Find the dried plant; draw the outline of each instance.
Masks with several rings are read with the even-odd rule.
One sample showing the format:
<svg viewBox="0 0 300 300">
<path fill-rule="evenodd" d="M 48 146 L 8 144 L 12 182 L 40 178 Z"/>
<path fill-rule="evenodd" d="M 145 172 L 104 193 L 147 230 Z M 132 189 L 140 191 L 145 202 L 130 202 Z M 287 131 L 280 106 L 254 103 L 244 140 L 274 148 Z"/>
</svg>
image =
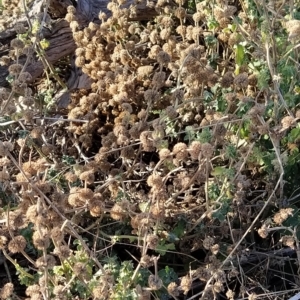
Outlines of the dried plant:
<svg viewBox="0 0 300 300">
<path fill-rule="evenodd" d="M 0 87 L 0 202 L 0 248 L 5 258 L 5 271 L 9 280 L 0 287 L 0 299 L 17 299 L 26 295 L 27 299 L 185 299 L 250 298 L 287 297 L 299 284 L 296 265 L 300 263 L 298 224 L 299 216 L 298 193 L 299 183 L 297 178 L 300 132 L 298 52 L 299 32 L 298 2 L 262 1 L 203 1 L 196 3 L 181 0 L 148 2 L 154 17 L 139 17 L 138 5 L 112 0 L 107 5 L 108 13 L 99 12 L 98 17 L 84 26 L 76 8 L 69 6 L 65 15 L 76 45 L 75 65 L 92 80 L 90 89 L 72 90 L 66 110 L 60 109 L 52 100 L 54 93 L 66 85 L 47 58 L 48 41 L 40 37 L 47 14 L 48 1 L 43 15 L 30 19 L 25 9 L 28 26 L 18 22 L 13 26 L 18 35 L 10 42 L 10 51 L 0 59 L 1 65 L 7 66 L 9 87 Z M 22 1 L 1 1 L 1 26 L 5 28 L 22 13 Z M 47 70 L 37 84 L 27 70 L 28 62 L 38 55 Z M 280 274 L 290 283 L 279 285 L 276 279 Z M 23 295 L 17 295 L 19 284 L 25 285 Z M 14 276 L 11 265 L 17 270 L 18 280 Z"/>
</svg>

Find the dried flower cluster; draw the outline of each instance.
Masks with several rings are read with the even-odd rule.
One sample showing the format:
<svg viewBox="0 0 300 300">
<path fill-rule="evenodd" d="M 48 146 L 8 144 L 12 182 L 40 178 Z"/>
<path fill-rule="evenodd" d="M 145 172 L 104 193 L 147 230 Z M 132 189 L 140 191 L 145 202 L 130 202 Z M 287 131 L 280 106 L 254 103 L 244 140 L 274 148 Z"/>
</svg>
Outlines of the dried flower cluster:
<svg viewBox="0 0 300 300">
<path fill-rule="evenodd" d="M 270 24 L 247 14 L 248 5 L 242 8 L 233 1 L 201 1 L 193 6 L 184 0 L 147 2 L 154 16 L 140 19 L 138 5 L 130 5 L 121 0 L 112 0 L 107 5 L 109 13 L 99 12 L 98 17 L 84 27 L 76 8 L 69 5 L 65 19 L 69 24 L 76 44 L 75 63 L 92 81 L 91 90 L 73 90 L 66 111 L 50 109 L 44 119 L 37 104 L 40 95 L 35 92 L 43 83 L 33 85 L 31 75 L 19 57 L 32 58 L 34 47 L 22 36 L 29 29 L 18 23 L 14 28 L 18 36 L 10 41 L 10 52 L 0 59 L 1 65 L 8 67 L 11 88 L 0 88 L 1 111 L 9 124 L 0 133 L 0 172 L 1 196 L 0 250 L 13 261 L 23 255 L 32 268 L 19 276 L 29 277 L 25 293 L 28 299 L 69 299 L 73 298 L 112 299 L 145 299 L 169 297 L 180 298 L 196 294 L 200 281 L 206 284 L 202 299 L 212 299 L 220 295 L 232 299 L 238 297 L 232 289 L 234 280 L 241 286 L 244 264 L 251 262 L 250 253 L 257 238 L 265 244 L 275 241 L 298 252 L 296 235 L 286 235 L 290 228 L 284 226 L 299 211 L 282 203 L 284 184 L 280 171 L 291 161 L 296 163 L 299 144 L 299 112 L 295 108 L 300 102 L 296 95 L 287 105 L 281 94 L 285 90 L 300 94 L 296 74 L 282 80 L 279 67 L 285 64 L 281 61 L 272 69 L 279 54 L 297 50 L 285 49 L 283 44 L 267 47 L 266 29 Z M 280 31 L 283 36 L 287 32 L 286 40 L 295 43 L 299 40 L 299 21 L 292 19 Z M 20 1 L 1 0 L 6 21 L 20 12 Z M 0 300 L 13 297 L 15 286 L 9 282 L 0 288 Z M 243 285 L 237 291 L 240 297 L 256 298 L 252 290 Z M 169 267 L 160 267 L 176 260 L 181 278 L 176 278 Z M 266 9 L 281 16 L 286 8 L 270 3 Z M 286 230 L 284 237 L 270 236 L 278 228 Z M 265 277 L 256 273 L 253 266 L 255 281 Z M 128 253 L 134 261 L 121 261 Z M 274 257 L 273 272 L 280 264 Z M 65 119 L 57 119 L 57 114 L 65 114 Z"/>
</svg>

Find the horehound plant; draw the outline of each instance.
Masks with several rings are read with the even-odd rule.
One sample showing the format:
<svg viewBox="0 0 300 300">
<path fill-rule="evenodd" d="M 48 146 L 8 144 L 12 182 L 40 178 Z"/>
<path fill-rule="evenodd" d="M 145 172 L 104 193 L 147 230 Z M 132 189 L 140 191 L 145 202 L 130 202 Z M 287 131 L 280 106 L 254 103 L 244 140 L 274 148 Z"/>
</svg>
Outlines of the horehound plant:
<svg viewBox="0 0 300 300">
<path fill-rule="evenodd" d="M 23 12 L 27 18 L 28 28 L 22 22 L 14 24 L 14 29 L 18 36 L 10 42 L 11 49 L 8 55 L 1 57 L 0 64 L 9 66 L 8 70 L 9 74 L 8 79 L 11 84 L 11 90 L 1 89 L 1 95 L 2 103 L 0 113 L 2 115 L 11 115 L 15 118 L 24 118 L 25 122 L 30 122 L 34 114 L 39 109 L 35 101 L 37 97 L 33 92 L 29 85 L 32 79 L 31 74 L 25 70 L 31 61 L 36 55 L 42 61 L 46 75 L 48 79 L 48 88 L 50 91 L 49 73 L 64 89 L 67 85 L 60 79 L 53 67 L 45 55 L 45 49 L 50 45 L 43 37 L 42 30 L 46 23 L 47 12 L 49 5 L 49 1 L 45 1 L 44 6 L 44 12 L 39 13 L 36 17 L 29 17 L 26 0 L 20 1 L 3 1 L 4 12 L 2 12 L 3 18 L 3 25 L 1 21 L 1 26 L 5 27 L 7 17 L 11 15 L 17 17 Z M 24 60 L 24 55 L 26 59 Z"/>
<path fill-rule="evenodd" d="M 0 146 L 1 180 L 4 192 L 0 234 L 0 248 L 5 256 L 15 267 L 28 299 L 193 299 L 235 298 L 283 297 L 298 288 L 297 267 L 286 270 L 283 258 L 272 254 L 284 246 L 295 252 L 298 248 L 297 220 L 298 216 L 297 202 L 289 203 L 288 197 L 299 185 L 295 179 L 288 182 L 297 165 L 300 130 L 297 123 L 299 116 L 298 33 L 300 27 L 297 14 L 298 3 L 241 1 L 236 5 L 231 1 L 203 1 L 193 4 L 179 0 L 172 4 L 165 0 L 150 4 L 158 15 L 153 19 L 140 21 L 135 5 L 125 7 L 123 1 L 108 2 L 109 16 L 99 11 L 99 18 L 82 29 L 77 20 L 75 7 L 69 7 L 66 19 L 70 24 L 76 44 L 76 65 L 93 79 L 92 90 L 74 91 L 67 109 L 67 119 L 57 123 L 54 116 L 45 116 L 36 108 L 34 87 L 28 84 L 29 75 L 18 61 L 23 40 L 13 40 L 10 60 L 11 90 L 1 89 L 3 128 Z M 13 288 L 14 278 L 8 263 L 6 270 L 11 282 L 1 288 L 0 299 L 19 297 Z M 275 290 L 277 272 L 295 285 L 282 285 L 280 291 Z M 269 260 L 251 265 L 250 257 L 255 254 L 268 256 Z M 40 42 L 34 38 L 35 47 Z"/>
</svg>

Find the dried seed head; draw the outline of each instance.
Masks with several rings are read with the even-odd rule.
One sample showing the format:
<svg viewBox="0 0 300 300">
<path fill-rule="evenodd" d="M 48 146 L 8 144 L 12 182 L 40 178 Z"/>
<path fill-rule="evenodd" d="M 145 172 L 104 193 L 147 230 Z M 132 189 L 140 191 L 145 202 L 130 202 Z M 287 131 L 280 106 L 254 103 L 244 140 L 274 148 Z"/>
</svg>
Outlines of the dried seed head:
<svg viewBox="0 0 300 300">
<path fill-rule="evenodd" d="M 287 22 L 286 23 L 286 29 L 289 34 L 288 39 L 291 41 L 295 41 L 299 40 L 300 36 L 300 20 L 291 20 Z"/>
<path fill-rule="evenodd" d="M 23 41 L 19 40 L 21 39 L 16 38 L 12 40 L 11 43 L 11 47 L 15 49 L 22 49 L 24 48 L 24 44 Z"/>
<path fill-rule="evenodd" d="M 280 211 L 274 215 L 273 220 L 275 223 L 281 225 L 288 217 L 293 215 L 293 213 L 294 209 L 292 208 L 287 208 L 283 209 L 280 209 Z"/>
<path fill-rule="evenodd" d="M 37 268 L 46 268 L 51 269 L 56 265 L 56 261 L 54 257 L 55 256 L 50 255 L 46 255 L 46 257 L 43 256 L 39 258 L 36 260 L 36 264 Z"/>
<path fill-rule="evenodd" d="M 267 227 L 264 223 L 260 229 L 258 229 L 258 233 L 260 237 L 265 238 L 267 238 L 269 233 L 269 232 Z"/>
<path fill-rule="evenodd" d="M 78 262 L 74 264 L 73 269 L 74 273 L 76 276 L 80 276 L 81 278 L 81 276 L 85 277 L 88 273 L 87 272 L 86 266 L 87 268 L 86 263 L 80 262 Z"/>
<path fill-rule="evenodd" d="M 192 279 L 189 275 L 185 275 L 187 276 L 182 277 L 180 284 L 180 286 L 182 290 L 184 293 L 184 295 L 188 295 L 187 294 L 190 290 L 192 286 Z"/>
<path fill-rule="evenodd" d="M 248 86 L 249 82 L 248 78 L 248 74 L 244 72 L 245 73 L 241 73 L 234 78 L 234 84 L 237 86 L 235 87 L 242 88 L 246 88 Z"/>
<path fill-rule="evenodd" d="M 134 147 L 125 147 L 127 148 L 123 148 L 120 153 L 120 157 L 127 159 L 133 159 L 135 156 L 135 152 L 133 148 Z"/>
<path fill-rule="evenodd" d="M 107 17 L 106 13 L 102 12 L 99 12 L 98 17 L 99 19 L 103 21 L 107 19 Z"/>
<path fill-rule="evenodd" d="M 235 101 L 237 98 L 235 93 L 227 93 L 226 95 L 225 93 L 225 98 L 227 102 L 231 103 Z"/>
<path fill-rule="evenodd" d="M 24 251 L 25 248 L 27 243 L 26 242 L 25 238 L 22 236 L 20 235 L 15 237 L 9 242 L 8 247 L 9 251 L 11 251 L 13 253 L 18 253 Z"/>
<path fill-rule="evenodd" d="M 149 89 L 144 92 L 144 98 L 147 103 L 154 103 L 159 99 L 160 95 L 158 92 L 152 89 Z"/>
<path fill-rule="evenodd" d="M 281 243 L 282 241 L 283 245 L 290 247 L 291 249 L 295 249 L 295 241 L 293 237 L 294 236 L 283 236 L 281 239 Z"/>
<path fill-rule="evenodd" d="M 156 45 L 152 46 L 148 54 L 149 58 L 154 59 L 156 59 L 159 53 L 160 53 L 162 49 L 159 45 Z"/>
<path fill-rule="evenodd" d="M 167 40 L 168 40 L 171 35 L 171 28 L 166 28 L 162 29 L 160 33 L 160 37 L 161 39 L 166 41 Z"/>
<path fill-rule="evenodd" d="M 32 123 L 33 122 L 34 112 L 31 110 L 27 110 L 25 111 L 24 111 L 23 115 L 24 121 L 28 124 Z"/>
<path fill-rule="evenodd" d="M 157 174 L 151 174 L 148 178 L 147 180 L 147 184 L 151 187 L 152 187 L 158 190 L 161 189 L 162 185 L 163 185 L 163 181 L 161 176 Z"/>
<path fill-rule="evenodd" d="M 228 289 L 228 292 L 227 290 L 226 295 L 227 299 L 232 300 L 236 299 L 235 298 L 235 293 L 232 289 Z"/>
<path fill-rule="evenodd" d="M 210 249 L 213 255 L 217 255 L 219 251 L 219 244 L 216 244 L 212 246 L 211 245 Z"/>
<path fill-rule="evenodd" d="M 28 208 L 26 212 L 26 217 L 31 223 L 32 221 L 33 225 L 36 220 L 38 216 L 37 207 L 37 205 L 32 205 L 29 207 Z"/>
<path fill-rule="evenodd" d="M 202 144 L 201 148 L 201 152 L 203 156 L 203 157 L 207 158 L 211 158 L 212 157 L 214 153 L 214 149 L 212 145 L 208 143 L 203 143 L 205 144 Z"/>
<path fill-rule="evenodd" d="M 76 56 L 84 56 L 86 50 L 85 49 L 85 48 L 80 47 L 76 49 L 75 52 Z"/>
<path fill-rule="evenodd" d="M 210 76 L 209 74 L 208 81 L 208 85 L 209 87 L 213 87 L 214 85 L 218 83 L 219 79 L 219 76 L 216 74 L 211 74 Z"/>
<path fill-rule="evenodd" d="M 111 218 L 118 221 L 123 220 L 126 215 L 125 211 L 123 209 L 118 203 L 115 203 L 113 207 L 111 208 L 110 213 Z"/>
<path fill-rule="evenodd" d="M 55 149 L 53 145 L 47 144 L 48 145 L 44 145 L 46 144 L 42 145 L 41 149 L 42 149 L 43 154 L 47 156 L 54 152 Z"/>
<path fill-rule="evenodd" d="M 88 26 L 92 31 L 95 31 L 99 29 L 99 25 L 93 22 L 90 22 Z"/>
<path fill-rule="evenodd" d="M 157 55 L 157 59 L 156 57 L 158 63 L 162 66 L 167 65 L 171 60 L 170 55 L 164 51 L 160 51 Z"/>
<path fill-rule="evenodd" d="M 156 150 L 155 149 L 153 141 L 152 132 L 150 131 L 143 131 L 140 135 L 140 140 L 144 151 L 148 152 L 152 152 Z"/>
<path fill-rule="evenodd" d="M 203 12 L 197 11 L 199 12 L 194 13 L 192 17 L 193 17 L 194 22 L 198 23 L 199 22 L 205 19 L 205 14 Z"/>
<path fill-rule="evenodd" d="M 50 235 L 53 240 L 57 243 L 59 243 L 63 241 L 64 237 L 64 235 L 60 228 L 61 227 L 56 226 L 58 227 L 54 227 L 51 231 Z"/>
<path fill-rule="evenodd" d="M 89 185 L 94 183 L 95 177 L 93 170 L 89 171 L 86 171 L 81 173 L 79 177 L 81 181 L 82 180 L 85 181 L 88 185 L 89 183 Z"/>
<path fill-rule="evenodd" d="M 164 72 L 158 72 L 153 75 L 152 84 L 153 88 L 158 89 L 159 89 L 164 86 L 166 77 L 166 73 Z"/>
<path fill-rule="evenodd" d="M 78 192 L 78 196 L 80 200 L 84 202 L 88 202 L 89 200 L 93 198 L 94 194 L 94 193 L 91 189 L 87 188 L 82 188 L 77 191 Z M 84 171 L 83 173 L 85 173 Z"/>
<path fill-rule="evenodd" d="M 96 217 L 100 217 L 103 212 L 103 205 L 101 200 L 102 196 L 100 197 L 95 196 L 98 194 L 95 194 L 95 195 L 91 201 L 89 201 L 88 206 L 88 207 L 90 211 L 91 216 Z"/>
<path fill-rule="evenodd" d="M 10 65 L 8 69 L 10 74 L 13 75 L 19 75 L 21 73 L 23 66 L 20 64 L 13 64 L 11 65 Z"/>
<path fill-rule="evenodd" d="M 79 207 L 84 205 L 85 204 L 85 200 L 83 200 L 80 198 L 79 197 L 79 192 L 80 188 L 76 187 L 74 187 L 70 189 L 70 193 L 68 197 L 68 203 L 73 207 Z"/>
<path fill-rule="evenodd" d="M 25 218 L 23 210 L 19 209 L 9 213 L 10 217 L 10 226 L 15 230 L 25 228 L 27 225 L 27 221 L 25 224 Z"/>
<path fill-rule="evenodd" d="M 8 171 L 6 170 L 1 170 L 0 173 L 0 182 L 4 182 L 9 180 L 10 179 L 10 175 Z"/>
<path fill-rule="evenodd" d="M 27 30 L 24 25 L 25 24 L 20 23 L 16 23 L 18 24 L 15 24 L 14 28 L 18 34 L 22 34 L 26 32 Z"/>
<path fill-rule="evenodd" d="M 9 96 L 10 93 L 9 92 L 6 88 L 0 88 L 0 100 L 7 100 Z"/>
<path fill-rule="evenodd" d="M 66 180 L 71 183 L 74 183 L 78 178 L 79 177 L 75 174 L 71 172 L 67 172 L 66 174 L 64 174 L 65 181 Z"/>
<path fill-rule="evenodd" d="M 222 282 L 218 281 L 216 281 L 213 285 L 213 291 L 216 293 L 222 293 L 220 292 L 224 291 L 224 286 Z"/>
<path fill-rule="evenodd" d="M 57 299 L 64 299 L 65 294 L 64 287 L 63 285 L 55 285 L 53 289 L 53 294 L 57 296 Z"/>
<path fill-rule="evenodd" d="M 231 72 L 226 72 L 223 76 L 220 82 L 221 86 L 224 88 L 229 88 L 233 82 L 234 80 L 233 73 Z"/>
<path fill-rule="evenodd" d="M 32 296 L 36 294 L 38 294 L 39 296 L 40 292 L 40 286 L 37 284 L 33 284 L 35 285 L 28 286 L 26 290 L 26 295 L 28 296 Z"/>
<path fill-rule="evenodd" d="M 70 6 L 67 7 L 67 12 L 70 14 L 76 14 L 76 8 L 75 7 L 70 5 Z"/>
<path fill-rule="evenodd" d="M 32 77 L 30 73 L 28 72 L 22 72 L 19 76 L 18 78 L 20 82 L 30 82 L 32 79 Z"/>
<path fill-rule="evenodd" d="M 235 32 L 231 34 L 230 35 L 228 39 L 228 45 L 233 46 L 239 43 L 241 39 L 241 37 L 239 33 Z"/>
<path fill-rule="evenodd" d="M 201 151 L 201 143 L 198 141 L 193 141 L 190 145 L 188 151 L 191 156 L 191 158 L 195 160 L 199 159 L 199 155 Z"/>
<path fill-rule="evenodd" d="M 67 245 L 61 245 L 63 246 L 59 246 L 59 247 L 54 249 L 53 254 L 59 256 L 59 257 L 63 262 L 64 260 L 69 258 L 71 254 L 71 251 Z"/>
<path fill-rule="evenodd" d="M 180 290 L 178 286 L 175 282 L 172 282 L 167 286 L 167 290 L 169 294 L 170 295 L 174 297 L 174 296 L 177 297 L 180 295 Z"/>
<path fill-rule="evenodd" d="M 7 241 L 8 240 L 6 236 L 2 235 L 0 235 L 0 250 L 4 249 L 6 247 Z"/>
<path fill-rule="evenodd" d="M 180 19 L 184 19 L 186 16 L 186 9 L 182 7 L 178 7 L 175 11 L 174 15 L 178 18 Z"/>
<path fill-rule="evenodd" d="M 219 33 L 217 37 L 218 39 L 219 40 L 224 43 L 227 43 L 229 38 L 229 34 L 224 32 L 220 32 L 222 33 Z"/>
<path fill-rule="evenodd" d="M 123 111 L 128 112 L 130 115 L 133 111 L 133 109 L 131 104 L 127 103 L 123 103 L 121 104 L 122 110 L 125 110 Z"/>
<path fill-rule="evenodd" d="M 84 66 L 86 61 L 85 62 L 85 57 L 83 56 L 77 56 L 75 60 L 75 65 L 78 67 L 82 67 Z"/>
<path fill-rule="evenodd" d="M 163 284 L 162 280 L 157 276 L 151 274 L 148 279 L 148 284 L 150 289 L 153 290 L 158 290 L 162 288 Z"/>
<path fill-rule="evenodd" d="M 249 84 L 251 86 L 255 87 L 257 84 L 257 80 L 258 82 L 257 76 L 254 74 L 252 74 L 248 76 Z"/>
<path fill-rule="evenodd" d="M 28 56 L 32 56 L 34 54 L 34 50 L 32 46 L 30 45 L 25 46 L 22 50 L 22 53 L 26 55 L 28 58 Z"/>
<path fill-rule="evenodd" d="M 213 238 L 209 236 L 207 236 L 203 241 L 203 247 L 207 250 L 209 250 L 214 244 L 214 238 Z"/>
<path fill-rule="evenodd" d="M 184 0 L 175 0 L 175 1 L 179 6 L 183 6 L 186 1 Z"/>
<path fill-rule="evenodd" d="M 0 165 L 1 167 L 8 166 L 12 163 L 11 162 L 10 159 L 6 157 L 2 157 L 1 159 L 0 157 Z"/>
<path fill-rule="evenodd" d="M 249 116 L 254 117 L 258 116 L 256 115 L 262 116 L 264 113 L 266 108 L 264 104 L 256 103 L 248 112 Z"/>
<path fill-rule="evenodd" d="M 219 20 L 220 19 L 224 17 L 224 15 L 223 9 L 219 8 L 221 7 L 216 7 L 213 12 L 214 14 L 214 16 L 218 22 Z"/>
<path fill-rule="evenodd" d="M 41 127 L 35 127 L 35 129 L 34 127 L 30 133 L 31 137 L 37 139 L 41 138 L 43 132 L 43 128 Z"/>
<path fill-rule="evenodd" d="M 23 163 L 22 167 L 23 171 L 27 174 L 30 174 L 30 176 L 35 175 L 37 172 L 35 164 L 35 162 L 29 161 L 24 163 Z"/>
<path fill-rule="evenodd" d="M 12 59 L 8 56 L 2 56 L 0 59 L 0 65 L 3 66 L 8 66 L 11 60 Z"/>
<path fill-rule="evenodd" d="M 159 242 L 159 240 L 158 236 L 153 234 L 149 234 L 148 236 L 147 234 L 147 239 L 146 239 L 149 249 L 155 250 Z"/>
<path fill-rule="evenodd" d="M 140 263 L 143 268 L 148 268 L 152 266 L 153 266 L 153 259 L 148 255 L 146 254 L 142 256 L 140 260 Z"/>
<path fill-rule="evenodd" d="M 164 148 L 159 151 L 159 156 L 160 160 L 162 160 L 166 159 L 170 157 L 170 153 L 171 153 L 169 149 Z"/>
<path fill-rule="evenodd" d="M 156 203 L 156 204 L 151 206 L 150 211 L 152 217 L 156 220 L 163 220 L 165 216 L 165 210 L 163 202 L 159 202 L 161 203 Z M 168 194 L 167 196 L 166 192 L 161 189 L 157 190 L 156 190 L 161 198 L 162 199 L 168 199 Z"/>
<path fill-rule="evenodd" d="M 188 155 L 187 146 L 185 143 L 178 143 L 174 145 L 173 149 L 172 153 L 173 152 L 178 160 L 182 160 L 186 159 Z"/>
<path fill-rule="evenodd" d="M 281 122 L 283 129 L 287 129 L 291 127 L 291 126 L 295 124 L 295 118 L 291 116 L 286 116 L 282 118 Z"/>
<path fill-rule="evenodd" d="M 2 300 L 8 299 L 10 298 L 12 294 L 14 289 L 14 285 L 11 283 L 6 283 L 0 290 L 0 299 L 4 299 Z"/>
<path fill-rule="evenodd" d="M 49 235 L 46 230 L 42 230 L 40 233 L 40 231 L 36 231 L 34 232 L 32 237 L 34 246 L 39 250 L 43 250 L 49 247 L 50 243 L 50 240 Z"/>
</svg>

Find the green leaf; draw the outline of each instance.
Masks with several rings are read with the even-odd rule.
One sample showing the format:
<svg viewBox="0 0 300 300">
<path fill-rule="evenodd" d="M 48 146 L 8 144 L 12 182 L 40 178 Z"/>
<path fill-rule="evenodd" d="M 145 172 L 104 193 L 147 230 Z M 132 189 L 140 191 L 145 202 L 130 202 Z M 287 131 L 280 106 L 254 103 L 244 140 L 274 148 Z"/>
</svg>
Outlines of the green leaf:
<svg viewBox="0 0 300 300">
<path fill-rule="evenodd" d="M 194 126 L 186 126 L 185 130 L 186 134 L 184 137 L 185 142 L 186 141 L 190 141 L 189 142 L 195 139 L 196 136 L 195 131 L 193 127 Z"/>
<path fill-rule="evenodd" d="M 165 286 L 169 285 L 172 282 L 176 281 L 178 278 L 178 276 L 175 271 L 171 268 L 167 266 L 166 265 L 165 269 L 160 270 L 158 273 L 159 277 L 163 282 Z"/>
<path fill-rule="evenodd" d="M 159 244 L 156 248 L 155 251 L 159 253 L 162 256 L 164 256 L 168 250 L 175 250 L 175 246 L 174 243 L 170 243 L 166 244 L 162 243 L 163 244 Z"/>
<path fill-rule="evenodd" d="M 243 46 L 239 44 L 236 47 L 236 64 L 240 66 L 242 65 L 244 61 L 245 51 L 244 46 Z"/>
<path fill-rule="evenodd" d="M 237 153 L 236 146 L 235 146 L 231 144 L 230 144 L 226 146 L 225 151 L 225 157 L 228 158 L 234 159 L 237 158 Z"/>
<path fill-rule="evenodd" d="M 139 207 L 141 211 L 141 212 L 146 213 L 144 212 L 148 211 L 149 207 L 149 203 L 147 202 L 142 202 L 144 203 L 139 203 Z"/>
<path fill-rule="evenodd" d="M 64 270 L 62 266 L 54 266 L 53 269 L 53 273 L 56 275 L 63 276 L 64 274 Z"/>
<path fill-rule="evenodd" d="M 185 232 L 186 222 L 184 220 L 180 220 L 177 224 L 176 226 L 172 231 L 172 233 L 178 237 L 179 238 L 183 236 Z"/>
<path fill-rule="evenodd" d="M 300 137 L 300 128 L 293 128 L 289 134 L 288 137 L 288 141 L 291 143 L 297 143 L 299 141 Z"/>
<path fill-rule="evenodd" d="M 225 169 L 227 168 L 219 166 L 217 167 L 215 167 L 211 173 L 211 175 L 216 176 L 224 175 L 225 173 Z"/>
<path fill-rule="evenodd" d="M 211 173 L 211 175 L 216 176 L 224 176 L 230 178 L 232 178 L 235 174 L 234 170 L 232 168 L 228 168 L 220 166 L 216 166 L 218 167 L 215 167 Z"/>
<path fill-rule="evenodd" d="M 199 133 L 197 134 L 197 138 L 196 140 L 200 141 L 202 143 L 210 142 L 212 138 L 212 134 L 209 128 L 204 128 L 201 133 Z"/>
<path fill-rule="evenodd" d="M 45 50 L 46 49 L 50 46 L 50 42 L 48 40 L 44 39 L 43 38 L 40 42 L 40 44 L 43 50 L 44 49 Z"/>
<path fill-rule="evenodd" d="M 222 203 L 221 207 L 217 211 L 212 214 L 213 218 L 214 218 L 218 219 L 221 222 L 225 220 L 228 212 L 230 211 L 230 206 L 228 202 L 227 201 L 223 203 Z"/>
<path fill-rule="evenodd" d="M 207 22 L 207 23 L 209 30 L 213 30 L 217 28 L 219 25 L 219 24 L 216 19 L 212 18 L 210 18 Z"/>
<path fill-rule="evenodd" d="M 213 94 L 210 92 L 206 90 L 203 91 L 203 96 L 206 101 L 212 101 L 213 99 Z"/>
<path fill-rule="evenodd" d="M 76 161 L 74 157 L 66 155 L 63 155 L 62 158 L 62 162 L 67 164 L 68 165 L 72 165 L 76 164 Z"/>
</svg>

